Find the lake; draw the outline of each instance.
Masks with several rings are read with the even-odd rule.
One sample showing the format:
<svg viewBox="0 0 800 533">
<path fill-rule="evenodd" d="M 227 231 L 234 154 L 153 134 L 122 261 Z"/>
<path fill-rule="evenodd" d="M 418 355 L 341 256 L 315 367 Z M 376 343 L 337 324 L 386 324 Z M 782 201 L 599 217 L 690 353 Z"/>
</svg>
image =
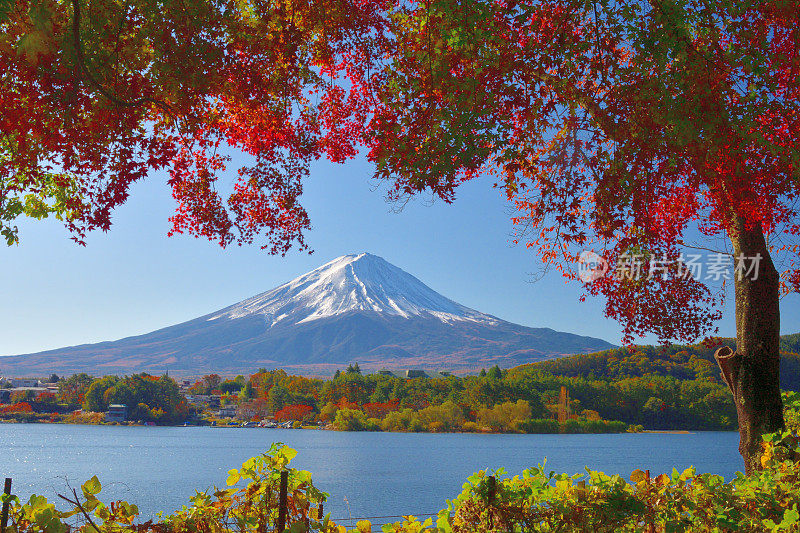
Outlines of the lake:
<svg viewBox="0 0 800 533">
<path fill-rule="evenodd" d="M 196 427 L 134 427 L 31 424 L 1 424 L 0 429 L 0 477 L 13 477 L 13 492 L 26 499 L 32 492 L 52 498 L 70 485 L 76 487 L 96 473 L 103 485 L 101 500 L 124 499 L 138 505 L 143 517 L 153 517 L 157 511 L 171 512 L 186 503 L 195 490 L 224 485 L 228 469 L 239 467 L 243 461 L 266 450 L 271 442 L 283 442 L 299 451 L 292 466 L 312 471 L 315 486 L 331 494 L 325 508 L 337 519 L 407 514 L 425 515 L 446 507 L 446 500 L 457 496 L 468 475 L 480 469 L 505 467 L 510 477 L 547 459 L 547 470 L 572 473 L 584 472 L 585 466 L 627 478 L 633 469 L 649 469 L 653 475 L 694 465 L 699 471 L 717 473 L 729 479 L 742 467 L 737 432 L 700 432 L 685 434 L 530 435 L 352 433 L 312 430 L 248 429 Z M 379 518 L 372 523 L 393 521 Z"/>
</svg>

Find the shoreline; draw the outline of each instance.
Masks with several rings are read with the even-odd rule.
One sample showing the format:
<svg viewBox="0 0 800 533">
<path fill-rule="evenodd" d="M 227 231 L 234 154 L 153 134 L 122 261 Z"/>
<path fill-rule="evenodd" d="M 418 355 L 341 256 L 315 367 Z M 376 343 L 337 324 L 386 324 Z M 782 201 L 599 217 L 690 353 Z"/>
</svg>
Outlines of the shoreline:
<svg viewBox="0 0 800 533">
<path fill-rule="evenodd" d="M 258 429 L 262 430 L 273 429 L 286 429 L 320 431 L 336 431 L 346 433 L 362 433 L 367 431 L 355 431 L 339 430 L 331 428 L 307 426 L 296 428 L 243 427 L 239 425 L 186 425 L 182 424 L 172 425 L 160 425 L 104 423 L 57 422 L 43 421 L 21 421 L 5 419 L 0 419 L 0 424 L 34 424 L 57 425 L 103 426 L 114 427 L 142 427 L 165 428 L 193 428 L 204 427 L 216 429 Z M 409 433 L 432 434 L 462 434 L 469 435 L 474 434 L 497 435 L 588 435 L 653 434 L 678 435 L 689 435 L 699 431 L 718 432 L 728 432 L 736 430 L 680 430 L 644 430 L 632 432 L 605 432 L 595 433 L 573 432 L 564 433 L 542 432 L 525 433 L 480 431 L 475 432 L 463 431 L 434 432 L 426 431 L 413 432 L 409 431 L 372 431 L 376 433 Z"/>
<path fill-rule="evenodd" d="M 667 434 L 690 434 L 694 432 L 700 430 L 644 430 L 639 433 Z M 712 431 L 735 431 L 733 430 L 709 430 Z"/>
</svg>

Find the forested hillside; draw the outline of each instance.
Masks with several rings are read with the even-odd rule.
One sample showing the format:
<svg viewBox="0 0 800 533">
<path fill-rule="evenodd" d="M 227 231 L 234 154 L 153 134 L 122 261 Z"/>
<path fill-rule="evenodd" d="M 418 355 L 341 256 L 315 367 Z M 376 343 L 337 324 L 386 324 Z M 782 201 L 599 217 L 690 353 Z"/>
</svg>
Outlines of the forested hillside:
<svg viewBox="0 0 800 533">
<path fill-rule="evenodd" d="M 781 347 L 782 352 L 788 352 L 797 354 L 800 353 L 800 333 L 793 334 L 781 336 L 780 349 Z"/>
<path fill-rule="evenodd" d="M 682 380 L 719 378 L 719 370 L 713 356 L 719 344 L 712 346 L 697 344 L 693 345 L 652 346 L 637 346 L 633 350 L 626 348 L 611 349 L 586 355 L 579 355 L 526 365 L 519 368 L 532 367 L 555 375 L 593 379 L 609 379 L 614 380 L 652 375 L 669 376 Z M 781 389 L 796 391 L 800 389 L 800 334 L 782 336 Z M 722 339 L 724 344 L 734 347 L 735 343 L 732 339 Z"/>
<path fill-rule="evenodd" d="M 474 375 L 462 376 L 416 373 L 411 380 L 388 372 L 365 374 L 356 363 L 327 380 L 288 375 L 285 371 L 261 369 L 248 377 L 225 378 L 216 374 L 206 375 L 186 391 L 190 395 L 218 395 L 221 405 L 235 407 L 237 421 L 259 421 L 267 418 L 308 424 L 321 422 L 343 430 L 540 432 L 589 432 L 619 430 L 621 425 L 610 426 L 608 420 L 649 429 L 728 430 L 736 429 L 736 412 L 729 390 L 722 382 L 713 356 L 714 346 L 695 345 L 662 347 L 641 346 L 630 349 L 616 349 L 519 366 L 506 371 L 496 366 Z M 180 422 L 188 413 L 186 403 L 177 395 L 177 386 L 171 378 L 136 375 L 125 378 L 107 377 L 94 379 L 84 374 L 59 380 L 59 395 L 11 394 L 12 405 L 0 408 L 6 412 L 24 406 L 35 413 L 64 412 L 80 407 L 89 412 L 105 411 L 109 403 L 125 403 L 134 419 L 166 424 Z M 800 389 L 800 356 L 786 352 L 782 361 L 783 389 Z M 785 337 L 785 346 L 793 346 L 798 336 Z M 567 397 L 561 398 L 562 386 Z"/>
</svg>

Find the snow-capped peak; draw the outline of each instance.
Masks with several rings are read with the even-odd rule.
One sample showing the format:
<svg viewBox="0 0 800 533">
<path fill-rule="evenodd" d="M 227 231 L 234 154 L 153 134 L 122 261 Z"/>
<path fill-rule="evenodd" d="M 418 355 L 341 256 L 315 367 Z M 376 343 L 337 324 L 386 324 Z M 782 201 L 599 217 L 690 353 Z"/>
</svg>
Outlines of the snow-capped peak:
<svg viewBox="0 0 800 533">
<path fill-rule="evenodd" d="M 210 317 L 210 320 L 224 317 L 239 318 L 251 315 L 263 315 L 269 326 L 281 323 L 295 324 L 356 311 L 372 312 L 409 318 L 413 316 L 433 316 L 445 322 L 460 321 L 470 321 L 491 324 L 499 323 L 497 319 L 461 305 L 435 292 L 415 277 L 377 256 L 367 253 L 341 256 L 281 286 L 233 305 Z"/>
</svg>

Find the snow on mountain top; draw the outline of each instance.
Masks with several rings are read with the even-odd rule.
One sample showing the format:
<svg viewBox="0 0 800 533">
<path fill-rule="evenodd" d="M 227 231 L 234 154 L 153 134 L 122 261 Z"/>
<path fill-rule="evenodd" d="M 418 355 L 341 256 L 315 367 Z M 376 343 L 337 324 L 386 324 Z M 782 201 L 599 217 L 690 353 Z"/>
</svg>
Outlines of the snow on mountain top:
<svg viewBox="0 0 800 533">
<path fill-rule="evenodd" d="M 458 321 L 471 321 L 497 325 L 498 319 L 463 306 L 435 292 L 415 277 L 375 255 L 363 254 L 341 256 L 297 278 L 270 291 L 257 295 L 227 308 L 208 319 L 212 320 L 223 317 L 238 318 L 253 315 L 263 315 L 268 324 L 274 325 L 280 322 L 295 324 L 355 311 L 365 311 L 404 317 L 419 316 L 433 316 L 445 322 Z"/>
</svg>

